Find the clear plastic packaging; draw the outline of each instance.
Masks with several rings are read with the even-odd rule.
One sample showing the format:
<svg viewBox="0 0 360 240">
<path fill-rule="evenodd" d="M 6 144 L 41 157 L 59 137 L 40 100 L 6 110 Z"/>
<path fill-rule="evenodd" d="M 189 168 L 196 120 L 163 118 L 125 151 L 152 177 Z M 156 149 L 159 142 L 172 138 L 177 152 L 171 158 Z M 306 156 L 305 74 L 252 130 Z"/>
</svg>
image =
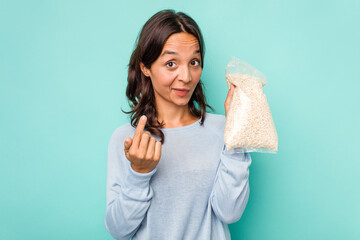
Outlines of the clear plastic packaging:
<svg viewBox="0 0 360 240">
<path fill-rule="evenodd" d="M 266 76 L 247 63 L 242 61 L 235 57 L 231 57 L 231 60 L 225 69 L 225 74 L 228 87 L 230 88 L 232 82 L 236 87 L 227 113 L 224 136 L 224 140 L 227 151 L 236 153 L 243 152 L 277 153 L 278 149 L 278 137 L 266 96 L 263 92 L 263 86 L 267 83 Z"/>
</svg>

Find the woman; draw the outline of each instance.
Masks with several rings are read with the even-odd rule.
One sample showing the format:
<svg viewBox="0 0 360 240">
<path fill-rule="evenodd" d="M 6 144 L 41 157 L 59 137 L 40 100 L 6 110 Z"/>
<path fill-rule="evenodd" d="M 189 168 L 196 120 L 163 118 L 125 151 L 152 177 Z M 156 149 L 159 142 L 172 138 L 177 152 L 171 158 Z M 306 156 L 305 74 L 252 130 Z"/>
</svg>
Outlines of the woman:
<svg viewBox="0 0 360 240">
<path fill-rule="evenodd" d="M 202 83 L 200 79 L 204 62 L 204 44 L 199 27 L 192 18 L 183 13 L 170 10 L 164 10 L 157 13 L 146 22 L 139 36 L 137 46 L 130 58 L 126 94 L 131 103 L 131 123 L 118 127 L 111 136 L 108 149 L 107 202 L 105 218 L 105 228 L 116 239 L 166 240 L 211 239 L 217 240 L 231 239 L 227 224 L 233 223 L 239 220 L 247 204 L 249 193 L 248 175 L 251 158 L 249 154 L 231 153 L 226 151 L 223 138 L 225 125 L 225 117 L 221 115 L 206 112 L 206 107 L 212 108 L 206 103 Z M 234 87 L 232 85 L 225 102 L 225 115 L 230 103 Z"/>
</svg>

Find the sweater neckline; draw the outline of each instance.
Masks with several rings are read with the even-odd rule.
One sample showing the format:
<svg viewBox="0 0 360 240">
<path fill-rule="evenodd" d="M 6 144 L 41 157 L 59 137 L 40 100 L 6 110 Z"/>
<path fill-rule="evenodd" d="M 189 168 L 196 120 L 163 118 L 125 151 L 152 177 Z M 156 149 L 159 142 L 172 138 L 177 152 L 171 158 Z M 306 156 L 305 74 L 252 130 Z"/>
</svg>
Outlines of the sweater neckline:
<svg viewBox="0 0 360 240">
<path fill-rule="evenodd" d="M 173 133 L 187 130 L 195 128 L 199 126 L 200 126 L 201 116 L 200 119 L 199 119 L 195 122 L 191 124 L 179 127 L 173 128 L 161 128 L 160 130 L 164 132 L 165 133 Z"/>
</svg>

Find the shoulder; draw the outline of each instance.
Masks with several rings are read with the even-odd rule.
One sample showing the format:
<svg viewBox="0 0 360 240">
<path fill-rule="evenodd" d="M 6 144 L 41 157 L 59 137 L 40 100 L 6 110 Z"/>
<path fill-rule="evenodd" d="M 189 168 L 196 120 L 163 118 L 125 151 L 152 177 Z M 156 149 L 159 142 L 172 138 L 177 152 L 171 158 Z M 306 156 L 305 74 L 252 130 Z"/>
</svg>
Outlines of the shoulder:
<svg viewBox="0 0 360 240">
<path fill-rule="evenodd" d="M 132 137 L 132 133 L 133 135 L 135 128 L 129 123 L 122 125 L 118 127 L 113 131 L 111 136 L 110 139 L 110 143 L 115 143 L 124 142 L 127 136 L 128 138 L 128 136 Z"/>
<path fill-rule="evenodd" d="M 218 127 L 224 125 L 225 125 L 225 116 L 220 114 L 211 113 L 207 112 L 206 114 L 206 118 L 205 121 L 206 121 L 208 125 L 212 126 L 216 126 Z"/>
<path fill-rule="evenodd" d="M 207 111 L 206 116 L 204 123 L 204 127 L 211 131 L 217 135 L 222 138 L 224 133 L 225 125 L 225 120 L 226 120 L 225 116 L 220 114 L 210 113 L 208 113 Z"/>
</svg>

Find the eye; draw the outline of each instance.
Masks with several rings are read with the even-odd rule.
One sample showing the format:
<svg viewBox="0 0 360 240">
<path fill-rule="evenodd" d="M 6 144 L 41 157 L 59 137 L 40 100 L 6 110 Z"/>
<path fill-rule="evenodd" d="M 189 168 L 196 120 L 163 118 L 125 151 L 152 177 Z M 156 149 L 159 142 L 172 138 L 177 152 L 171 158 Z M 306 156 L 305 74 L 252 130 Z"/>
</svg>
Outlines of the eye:
<svg viewBox="0 0 360 240">
<path fill-rule="evenodd" d="M 175 63 L 173 62 L 169 62 L 165 64 L 167 65 L 165 66 L 171 67 L 169 68 L 173 68 L 175 65 Z"/>
<path fill-rule="evenodd" d="M 200 65 L 200 61 L 196 59 L 197 60 L 192 60 L 191 63 L 191 65 L 195 66 L 199 66 Z"/>
</svg>

